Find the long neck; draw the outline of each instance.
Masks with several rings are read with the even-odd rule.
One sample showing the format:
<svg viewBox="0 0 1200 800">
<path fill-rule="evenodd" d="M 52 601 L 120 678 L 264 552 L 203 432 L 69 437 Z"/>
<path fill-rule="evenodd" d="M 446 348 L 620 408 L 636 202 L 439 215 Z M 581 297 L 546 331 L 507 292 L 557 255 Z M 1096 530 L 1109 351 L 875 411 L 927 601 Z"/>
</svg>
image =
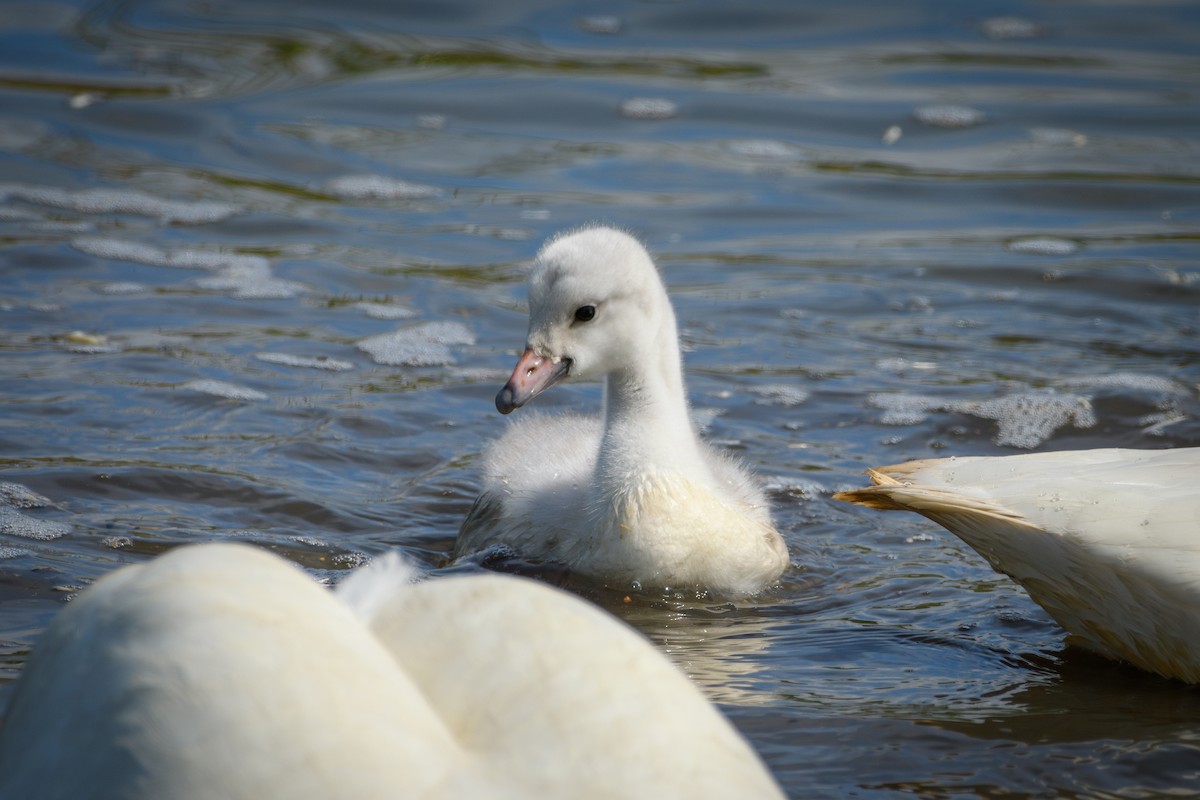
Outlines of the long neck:
<svg viewBox="0 0 1200 800">
<path fill-rule="evenodd" d="M 604 491 L 616 490 L 639 475 L 660 470 L 672 470 L 693 479 L 707 480 L 707 468 L 700 454 L 688 407 L 673 315 L 668 313 L 652 343 L 621 367 L 609 373 L 605 382 L 604 437 L 596 470 L 596 478 Z"/>
</svg>

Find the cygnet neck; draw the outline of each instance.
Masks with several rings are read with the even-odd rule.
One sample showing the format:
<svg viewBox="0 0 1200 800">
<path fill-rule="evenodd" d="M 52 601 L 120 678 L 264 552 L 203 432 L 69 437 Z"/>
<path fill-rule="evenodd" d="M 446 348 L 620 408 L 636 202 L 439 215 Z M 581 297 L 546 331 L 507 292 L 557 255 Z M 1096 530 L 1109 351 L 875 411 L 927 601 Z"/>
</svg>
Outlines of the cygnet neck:
<svg viewBox="0 0 1200 800">
<path fill-rule="evenodd" d="M 692 423 L 684 384 L 676 334 L 672 325 L 659 338 L 658 347 L 651 347 L 641 356 L 610 372 L 605 379 L 604 430 L 596 471 L 597 483 L 606 490 L 616 489 L 635 476 L 662 471 L 673 471 L 695 480 L 707 482 L 708 472 L 703 460 Z"/>
</svg>

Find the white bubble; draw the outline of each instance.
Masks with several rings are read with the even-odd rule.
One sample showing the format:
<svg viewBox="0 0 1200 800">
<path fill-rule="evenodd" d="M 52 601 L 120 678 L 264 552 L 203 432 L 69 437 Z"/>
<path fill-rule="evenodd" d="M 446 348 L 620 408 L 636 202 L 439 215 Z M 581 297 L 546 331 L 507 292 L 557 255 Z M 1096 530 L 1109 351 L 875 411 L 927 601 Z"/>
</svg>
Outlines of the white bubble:
<svg viewBox="0 0 1200 800">
<path fill-rule="evenodd" d="M 132 241 L 99 237 L 78 237 L 71 242 L 72 246 L 81 251 L 98 257 L 173 268 L 207 270 L 212 275 L 197 280 L 197 287 L 208 290 L 227 292 L 236 299 L 281 299 L 295 297 L 310 290 L 307 286 L 299 282 L 273 277 L 271 261 L 263 256 L 193 248 L 166 249 Z"/>
<path fill-rule="evenodd" d="M 978 110 L 967 106 L 947 104 L 922 106 L 913 111 L 913 117 L 920 122 L 934 127 L 951 128 L 960 128 L 969 127 L 980 124 L 986 119 L 986 115 Z"/>
<path fill-rule="evenodd" d="M 99 95 L 94 93 L 81 92 L 71 96 L 67 102 L 68 107 L 76 110 L 85 108 L 98 102 L 103 98 Z"/>
<path fill-rule="evenodd" d="M 352 363 L 336 359 L 323 357 L 307 357 L 281 353 L 264 352 L 255 354 L 256 359 L 265 362 L 285 366 L 333 371 L 345 371 L 353 369 L 354 365 Z"/>
<path fill-rule="evenodd" d="M 31 539 L 43 541 L 48 541 L 60 538 L 71 531 L 71 527 L 63 523 L 39 519 L 23 512 L 11 506 L 5 505 L 0 507 L 0 533 Z"/>
<path fill-rule="evenodd" d="M 980 29 L 988 38 L 1000 40 L 1009 39 L 1034 38 L 1045 35 L 1045 30 L 1042 26 L 1027 19 L 1013 16 L 1003 16 L 986 19 L 981 23 Z"/>
<path fill-rule="evenodd" d="M 934 396 L 904 393 L 876 393 L 867 397 L 866 405 L 882 410 L 881 423 L 891 425 L 910 425 L 919 423 L 925 420 L 930 412 L 947 410 L 950 406 L 948 402 Z"/>
<path fill-rule="evenodd" d="M 729 142 L 727 146 L 729 151 L 739 156 L 754 158 L 771 159 L 792 159 L 797 157 L 800 151 L 794 146 L 781 141 L 768 139 L 738 139 Z"/>
<path fill-rule="evenodd" d="M 111 295 L 128 295 L 139 294 L 147 291 L 147 287 L 143 284 L 134 282 L 113 282 L 99 285 L 96 290 L 102 294 Z"/>
<path fill-rule="evenodd" d="M 469 345 L 475 343 L 475 335 L 465 326 L 458 322 L 443 321 L 428 323 L 366 338 L 357 343 L 358 348 L 369 355 L 377 363 L 389 366 L 443 366 L 457 363 L 451 349 L 451 345 Z"/>
<path fill-rule="evenodd" d="M 13 198 L 34 204 L 92 214 L 121 214 L 153 217 L 166 224 L 200 224 L 220 221 L 241 212 L 241 207 L 230 204 L 212 201 L 175 201 L 128 189 L 91 189 L 73 190 L 17 184 L 0 184 L 0 200 Z"/>
<path fill-rule="evenodd" d="M 47 507 L 53 505 L 49 499 L 35 492 L 20 484 L 9 482 L 0 482 L 0 504 L 17 508 L 34 508 Z"/>
<path fill-rule="evenodd" d="M 100 258 L 152 265 L 166 266 L 169 259 L 165 251 L 160 248 L 133 241 L 95 237 L 80 237 L 71 241 L 71 246 L 77 250 Z"/>
<path fill-rule="evenodd" d="M 914 361 L 899 357 L 890 357 L 877 360 L 874 365 L 881 370 L 902 373 L 911 370 L 935 370 L 937 366 L 936 362 L 928 361 Z"/>
<path fill-rule="evenodd" d="M 350 175 L 332 179 L 325 184 L 325 191 L 346 199 L 422 199 L 435 197 L 441 194 L 441 190 L 435 187 L 377 175 Z"/>
<path fill-rule="evenodd" d="M 184 383 L 179 388 L 226 399 L 246 401 L 261 401 L 269 399 L 268 394 L 243 386 L 224 381 L 209 379 L 200 379 Z"/>
<path fill-rule="evenodd" d="M 1066 145 L 1077 147 L 1085 146 L 1088 142 L 1087 135 L 1073 130 L 1060 128 L 1037 127 L 1029 129 L 1029 134 L 1032 141 L 1038 144 L 1056 146 Z"/>
<path fill-rule="evenodd" d="M 632 98 L 623 102 L 620 107 L 620 113 L 624 116 L 634 119 L 647 120 L 663 120 L 673 117 L 677 114 L 678 108 L 674 102 L 664 98 L 657 98 L 641 97 L 639 98 Z"/>
<path fill-rule="evenodd" d="M 1068 386 L 1090 388 L 1110 388 L 1127 389 L 1135 391 L 1146 391 L 1166 395 L 1186 395 L 1190 393 L 1187 386 L 1170 378 L 1150 374 L 1127 372 L 1073 378 L 1066 382 Z"/>
<path fill-rule="evenodd" d="M 768 492 L 777 493 L 782 493 L 806 499 L 815 499 L 827 493 L 827 488 L 817 481 L 809 479 L 786 478 L 781 476 L 763 476 L 763 486 Z"/>
<path fill-rule="evenodd" d="M 358 302 L 352 306 L 363 312 L 367 317 L 384 320 L 393 320 L 408 319 L 418 315 L 416 310 L 404 305 L 388 303 Z"/>
<path fill-rule="evenodd" d="M 998 429 L 994 442 L 998 445 L 1029 449 L 1036 447 L 1050 438 L 1056 430 L 1067 425 L 1082 428 L 1092 428 L 1097 422 L 1089 399 L 1079 395 L 1044 392 L 1025 392 L 981 402 L 960 403 L 955 410 L 978 417 L 997 421 Z"/>
<path fill-rule="evenodd" d="M 1053 256 L 1061 256 L 1073 254 L 1078 251 L 1079 245 L 1073 241 L 1056 237 L 1045 236 L 1021 238 L 1009 241 L 1005 246 L 1009 251 L 1018 253 Z"/>
<path fill-rule="evenodd" d="M 807 390 L 796 386 L 785 384 L 769 384 L 753 387 L 752 391 L 760 398 L 757 402 L 761 404 L 769 404 L 790 407 L 802 404 L 811 396 Z"/>
</svg>

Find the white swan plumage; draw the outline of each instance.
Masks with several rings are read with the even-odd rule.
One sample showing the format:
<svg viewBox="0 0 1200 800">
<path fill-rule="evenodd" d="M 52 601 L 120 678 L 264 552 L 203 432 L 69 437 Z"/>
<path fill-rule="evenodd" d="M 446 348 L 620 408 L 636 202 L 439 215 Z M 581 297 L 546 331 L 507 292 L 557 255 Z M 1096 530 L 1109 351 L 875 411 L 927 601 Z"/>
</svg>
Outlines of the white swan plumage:
<svg viewBox="0 0 1200 800">
<path fill-rule="evenodd" d="M 834 494 L 835 498 L 879 509 L 915 511 L 950 530 L 985 558 L 998 571 L 1010 576 L 1070 634 L 1069 641 L 1106 656 L 1167 677 L 1200 683 L 1200 447 L 1162 450 L 1103 449 L 986 457 L 959 457 L 916 461 L 870 470 L 875 486 Z"/>
<path fill-rule="evenodd" d="M 508 546 L 524 557 L 559 563 L 580 574 L 620 586 L 699 587 L 722 593 L 754 594 L 776 581 L 790 561 L 785 543 L 772 524 L 767 502 L 744 467 L 700 441 L 691 418 L 685 388 L 674 312 L 655 265 L 644 247 L 632 236 L 609 227 L 588 227 L 551 238 L 537 255 L 529 279 L 529 326 L 525 350 L 495 403 L 506 414 L 562 380 L 604 380 L 604 405 L 601 417 L 532 415 L 512 425 L 484 454 L 482 493 L 462 525 L 454 550 L 456 559 L 498 545 Z"/>
<path fill-rule="evenodd" d="M 398 559 L 367 567 L 337 597 L 281 558 L 247 545 L 206 544 L 179 548 L 146 564 L 121 568 L 84 591 L 55 618 L 26 664 L 0 730 L 0 797 L 52 800 L 81 798 L 212 800 L 516 797 L 783 797 L 777 785 L 750 747 L 689 680 L 636 632 L 583 600 L 533 581 L 501 575 L 449 577 L 414 584 Z"/>
</svg>

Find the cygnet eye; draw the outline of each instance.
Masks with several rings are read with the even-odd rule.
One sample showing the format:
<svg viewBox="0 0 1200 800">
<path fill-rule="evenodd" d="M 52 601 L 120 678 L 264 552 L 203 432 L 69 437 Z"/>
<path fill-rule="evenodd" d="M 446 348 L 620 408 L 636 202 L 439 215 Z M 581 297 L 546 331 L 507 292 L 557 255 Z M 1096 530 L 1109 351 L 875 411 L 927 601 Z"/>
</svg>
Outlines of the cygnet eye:
<svg viewBox="0 0 1200 800">
<path fill-rule="evenodd" d="M 574 318 L 577 322 L 586 322 L 590 321 L 595 317 L 596 311 L 596 307 L 593 305 L 585 305 L 580 307 L 575 311 Z"/>
</svg>

